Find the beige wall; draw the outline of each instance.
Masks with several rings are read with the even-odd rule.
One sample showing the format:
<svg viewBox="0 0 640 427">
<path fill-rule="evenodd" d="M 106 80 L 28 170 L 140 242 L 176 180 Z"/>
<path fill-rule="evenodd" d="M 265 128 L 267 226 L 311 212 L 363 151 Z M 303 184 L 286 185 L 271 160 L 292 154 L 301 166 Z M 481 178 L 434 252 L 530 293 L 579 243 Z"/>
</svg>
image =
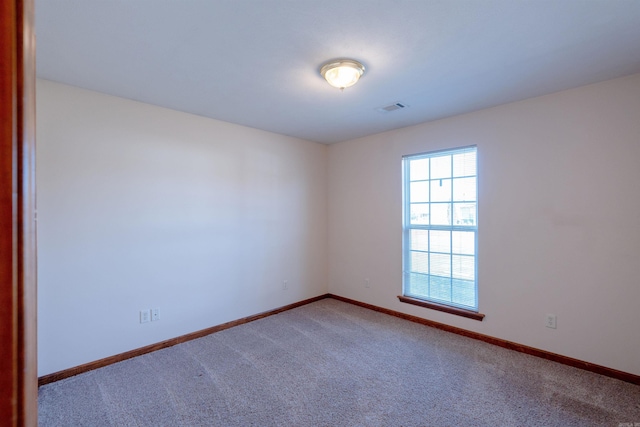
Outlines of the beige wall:
<svg viewBox="0 0 640 427">
<path fill-rule="evenodd" d="M 39 376 L 328 292 L 639 375 L 640 296 L 640 74 L 533 99 L 333 145 L 326 146 L 39 80 L 38 85 Z M 487 317 L 481 322 L 399 303 L 396 296 L 401 293 L 401 159 L 402 155 L 477 144 L 479 159 L 479 309 Z M 139 324 L 139 309 L 160 307 L 161 321 Z M 546 312 L 558 315 L 558 330 L 543 326 Z M 289 290 L 282 290 L 282 280 L 289 281 Z"/>
<path fill-rule="evenodd" d="M 532 99 L 329 146 L 329 291 L 339 295 L 628 372 L 640 375 L 640 305 L 640 74 Z M 479 309 L 487 317 L 481 322 L 400 303 L 395 297 L 401 293 L 401 159 L 403 155 L 476 144 L 478 148 L 479 168 L 479 228 L 478 263 Z M 545 328 L 545 313 L 557 314 L 557 330 Z M 363 286 L 368 277 L 370 288 Z"/>
<path fill-rule="evenodd" d="M 74 88 L 47 81 L 37 81 L 38 146 L 37 150 L 39 299 L 38 319 L 39 376 L 326 293 L 326 229 L 326 146 Z M 139 310 L 160 307 L 161 321 L 139 324 Z M 288 280 L 288 290 L 282 290 L 282 280 Z"/>
</svg>

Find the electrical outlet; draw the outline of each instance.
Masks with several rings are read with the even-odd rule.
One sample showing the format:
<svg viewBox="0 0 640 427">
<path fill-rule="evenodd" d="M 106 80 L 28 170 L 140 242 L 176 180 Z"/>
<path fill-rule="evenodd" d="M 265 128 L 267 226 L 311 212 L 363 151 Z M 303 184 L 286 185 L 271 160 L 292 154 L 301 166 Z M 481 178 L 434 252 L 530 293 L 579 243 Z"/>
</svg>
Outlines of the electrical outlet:
<svg viewBox="0 0 640 427">
<path fill-rule="evenodd" d="M 152 309 L 151 310 L 151 321 L 156 321 L 160 320 L 160 317 L 159 308 L 154 308 Z"/>
<path fill-rule="evenodd" d="M 370 281 L 368 278 L 364 280 L 364 284 L 365 288 L 370 288 Z"/>
<path fill-rule="evenodd" d="M 287 290 L 288 288 L 288 281 L 286 280 L 285 279 L 282 283 L 282 288 L 283 290 Z"/>
<path fill-rule="evenodd" d="M 140 323 L 146 323 L 150 321 L 150 311 L 148 310 L 140 310 Z"/>
<path fill-rule="evenodd" d="M 546 327 L 549 328 L 556 329 L 557 327 L 557 319 L 555 314 L 546 314 Z"/>
</svg>

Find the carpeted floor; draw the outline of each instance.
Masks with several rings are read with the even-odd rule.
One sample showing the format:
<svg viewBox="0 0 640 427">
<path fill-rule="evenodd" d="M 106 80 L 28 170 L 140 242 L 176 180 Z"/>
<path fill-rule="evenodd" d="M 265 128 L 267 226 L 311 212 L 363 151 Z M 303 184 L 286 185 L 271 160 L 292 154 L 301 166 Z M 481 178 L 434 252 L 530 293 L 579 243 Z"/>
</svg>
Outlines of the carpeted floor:
<svg viewBox="0 0 640 427">
<path fill-rule="evenodd" d="M 334 426 L 617 426 L 623 423 L 640 423 L 640 386 L 605 377 L 410 322 L 331 299 L 326 299 L 299 308 L 41 387 L 39 391 L 39 426 L 48 426 Z"/>
</svg>

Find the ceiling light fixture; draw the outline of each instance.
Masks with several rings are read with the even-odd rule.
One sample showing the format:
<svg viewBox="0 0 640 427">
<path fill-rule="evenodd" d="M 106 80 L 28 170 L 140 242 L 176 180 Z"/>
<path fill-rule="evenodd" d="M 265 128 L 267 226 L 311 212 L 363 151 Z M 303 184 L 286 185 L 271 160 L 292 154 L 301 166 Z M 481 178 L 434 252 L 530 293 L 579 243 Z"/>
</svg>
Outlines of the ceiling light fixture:
<svg viewBox="0 0 640 427">
<path fill-rule="evenodd" d="M 346 88 L 354 85 L 364 73 L 365 69 L 364 65 L 357 61 L 349 59 L 331 60 L 321 66 L 320 73 L 330 85 L 340 89 L 341 91 Z"/>
</svg>

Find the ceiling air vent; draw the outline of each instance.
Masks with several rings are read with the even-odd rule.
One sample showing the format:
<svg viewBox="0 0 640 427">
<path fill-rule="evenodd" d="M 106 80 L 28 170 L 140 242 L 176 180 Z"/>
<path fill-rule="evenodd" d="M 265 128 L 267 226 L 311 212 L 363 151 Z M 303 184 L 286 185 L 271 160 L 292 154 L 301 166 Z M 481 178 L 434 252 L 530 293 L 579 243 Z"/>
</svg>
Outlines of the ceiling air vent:
<svg viewBox="0 0 640 427">
<path fill-rule="evenodd" d="M 388 113 L 394 111 L 406 108 L 407 106 L 408 105 L 398 102 L 393 104 L 382 107 L 377 109 L 377 111 L 384 113 Z"/>
</svg>

